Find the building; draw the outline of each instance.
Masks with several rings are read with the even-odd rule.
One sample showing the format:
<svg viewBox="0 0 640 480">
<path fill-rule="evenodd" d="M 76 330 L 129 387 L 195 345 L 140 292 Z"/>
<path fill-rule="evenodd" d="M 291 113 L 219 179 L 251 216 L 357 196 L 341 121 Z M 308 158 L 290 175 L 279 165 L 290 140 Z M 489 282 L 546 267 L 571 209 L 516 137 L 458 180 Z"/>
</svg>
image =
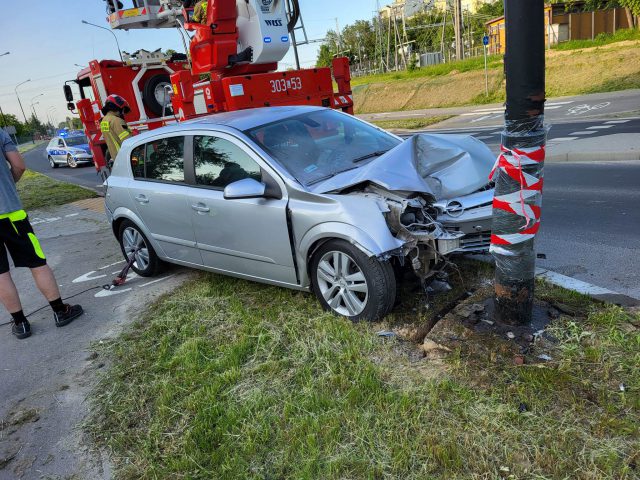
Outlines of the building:
<svg viewBox="0 0 640 480">
<path fill-rule="evenodd" d="M 380 9 L 379 13 L 381 17 L 387 19 L 393 15 L 392 9 L 396 9 L 396 16 L 402 16 L 403 9 L 406 18 L 410 18 L 418 13 L 427 9 L 435 9 L 441 11 L 448 9 L 452 11 L 454 7 L 453 0 L 394 0 L 394 2 Z M 468 11 L 473 14 L 477 12 L 478 8 L 486 3 L 491 3 L 491 0 L 462 0 L 461 2 L 463 11 Z"/>
<path fill-rule="evenodd" d="M 564 4 L 545 5 L 545 42 L 549 47 L 558 43 L 570 40 L 592 39 L 601 33 L 613 33 L 620 28 L 630 28 L 624 8 L 617 8 L 594 11 L 583 11 L 584 2 L 574 2 L 568 10 Z M 487 35 L 489 36 L 489 54 L 504 54 L 506 45 L 505 32 L 505 18 L 502 16 L 486 22 Z"/>
<path fill-rule="evenodd" d="M 484 4 L 488 3 L 492 3 L 491 0 L 462 0 L 461 3 L 462 7 L 462 11 L 468 11 L 473 14 L 477 12 L 480 7 Z M 440 11 L 448 9 L 453 11 L 454 7 L 453 4 L 453 0 L 434 0 L 434 7 Z"/>
</svg>

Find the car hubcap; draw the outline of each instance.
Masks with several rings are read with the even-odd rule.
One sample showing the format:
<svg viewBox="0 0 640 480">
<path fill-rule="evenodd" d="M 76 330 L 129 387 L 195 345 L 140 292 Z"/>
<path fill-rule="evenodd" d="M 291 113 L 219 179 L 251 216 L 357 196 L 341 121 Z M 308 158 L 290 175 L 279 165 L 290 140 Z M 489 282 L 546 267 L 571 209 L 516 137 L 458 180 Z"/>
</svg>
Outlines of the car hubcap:
<svg viewBox="0 0 640 480">
<path fill-rule="evenodd" d="M 146 270 L 149 265 L 149 250 L 143 237 L 142 234 L 132 227 L 127 227 L 123 233 L 123 244 L 126 255 L 128 259 L 135 250 L 135 261 L 133 265 L 140 270 Z"/>
<path fill-rule="evenodd" d="M 52 158 L 49 159 L 50 165 L 52 167 L 53 167 L 55 163 L 54 162 Z"/>
<path fill-rule="evenodd" d="M 334 251 L 324 255 L 317 266 L 317 281 L 321 293 L 331 309 L 341 315 L 352 317 L 358 315 L 363 312 L 367 304 L 368 296 L 368 288 L 365 276 L 355 261 L 345 253 Z"/>
<path fill-rule="evenodd" d="M 67 160 L 68 165 L 71 167 L 75 167 L 76 165 L 76 163 L 73 157 L 69 156 Z"/>
</svg>

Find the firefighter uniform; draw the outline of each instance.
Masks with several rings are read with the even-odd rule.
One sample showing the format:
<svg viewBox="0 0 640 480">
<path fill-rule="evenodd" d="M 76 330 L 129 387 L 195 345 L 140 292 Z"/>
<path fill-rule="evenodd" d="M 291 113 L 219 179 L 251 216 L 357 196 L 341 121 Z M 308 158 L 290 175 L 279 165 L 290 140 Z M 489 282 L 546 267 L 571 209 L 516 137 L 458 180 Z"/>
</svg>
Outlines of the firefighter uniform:
<svg viewBox="0 0 640 480">
<path fill-rule="evenodd" d="M 208 0 L 202 0 L 195 6 L 194 13 L 192 19 L 193 22 L 202 24 L 206 25 L 207 21 Z"/>
<path fill-rule="evenodd" d="M 126 122 L 114 112 L 110 111 L 103 118 L 100 124 L 100 128 L 112 159 L 115 159 L 119 151 L 124 140 L 132 135 Z"/>
</svg>

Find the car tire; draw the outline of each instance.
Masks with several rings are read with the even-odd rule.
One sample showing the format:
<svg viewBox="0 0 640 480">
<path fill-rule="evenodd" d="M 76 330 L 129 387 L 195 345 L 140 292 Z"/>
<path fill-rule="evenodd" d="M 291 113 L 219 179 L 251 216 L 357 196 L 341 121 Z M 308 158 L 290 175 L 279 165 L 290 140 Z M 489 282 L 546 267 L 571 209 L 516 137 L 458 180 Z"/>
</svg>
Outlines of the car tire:
<svg viewBox="0 0 640 480">
<path fill-rule="evenodd" d="M 68 167 L 73 168 L 77 168 L 78 165 L 76 161 L 73 157 L 72 155 L 67 155 L 67 163 Z"/>
<path fill-rule="evenodd" d="M 148 79 L 145 84 L 143 91 L 143 99 L 145 105 L 151 112 L 159 117 L 162 116 L 163 110 L 163 106 L 158 99 L 157 95 L 166 85 L 171 86 L 171 81 L 169 75 L 165 74 L 158 74 Z M 170 104 L 164 109 L 165 116 L 172 115 L 173 112 Z"/>
<path fill-rule="evenodd" d="M 51 168 L 55 168 L 54 169 L 59 167 L 59 165 L 54 161 L 53 157 L 49 156 L 48 155 L 48 160 L 51 167 Z"/>
<path fill-rule="evenodd" d="M 368 257 L 360 249 L 345 241 L 336 239 L 323 244 L 314 254 L 310 263 L 310 276 L 313 291 L 324 309 L 354 321 L 378 321 L 388 314 L 394 306 L 396 295 L 396 281 L 393 268 L 390 262 Z"/>
<path fill-rule="evenodd" d="M 155 251 L 144 234 L 139 227 L 129 220 L 124 220 L 120 226 L 118 234 L 118 238 L 124 258 L 128 261 L 134 245 L 142 248 L 136 255 L 136 260 L 131 268 L 139 275 L 143 277 L 153 277 L 162 271 L 164 265 L 157 255 Z"/>
</svg>

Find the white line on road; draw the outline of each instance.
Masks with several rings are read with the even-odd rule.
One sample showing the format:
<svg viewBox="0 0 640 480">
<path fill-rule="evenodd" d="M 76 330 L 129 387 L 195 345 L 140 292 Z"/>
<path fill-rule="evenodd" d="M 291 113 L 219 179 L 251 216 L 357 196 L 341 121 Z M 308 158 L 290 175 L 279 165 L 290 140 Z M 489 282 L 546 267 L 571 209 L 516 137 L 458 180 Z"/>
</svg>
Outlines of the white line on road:
<svg viewBox="0 0 640 480">
<path fill-rule="evenodd" d="M 614 127 L 614 125 L 601 125 L 597 126 L 587 127 L 587 130 L 593 130 L 606 129 Z"/>
<path fill-rule="evenodd" d="M 141 288 L 160 282 L 166 280 L 175 276 L 175 274 L 173 274 L 168 276 L 155 280 L 140 285 L 139 288 Z"/>
<path fill-rule="evenodd" d="M 544 105 L 549 106 L 554 106 L 559 105 L 557 106 L 572 104 L 570 103 L 574 103 L 574 101 L 565 101 L 563 102 L 549 102 Z"/>
<path fill-rule="evenodd" d="M 593 130 L 590 131 L 580 131 L 571 133 L 568 135 L 590 135 L 598 132 L 595 131 Z"/>
<path fill-rule="evenodd" d="M 554 138 L 549 140 L 549 143 L 556 142 L 564 142 L 568 141 L 575 140 L 578 138 L 576 137 L 557 137 L 559 138 Z"/>
<path fill-rule="evenodd" d="M 607 124 L 620 124 L 629 122 L 631 120 L 613 120 L 605 122 Z"/>
<path fill-rule="evenodd" d="M 79 215 L 79 213 L 75 213 L 71 214 L 65 215 L 65 219 L 66 218 L 74 217 Z"/>
</svg>

